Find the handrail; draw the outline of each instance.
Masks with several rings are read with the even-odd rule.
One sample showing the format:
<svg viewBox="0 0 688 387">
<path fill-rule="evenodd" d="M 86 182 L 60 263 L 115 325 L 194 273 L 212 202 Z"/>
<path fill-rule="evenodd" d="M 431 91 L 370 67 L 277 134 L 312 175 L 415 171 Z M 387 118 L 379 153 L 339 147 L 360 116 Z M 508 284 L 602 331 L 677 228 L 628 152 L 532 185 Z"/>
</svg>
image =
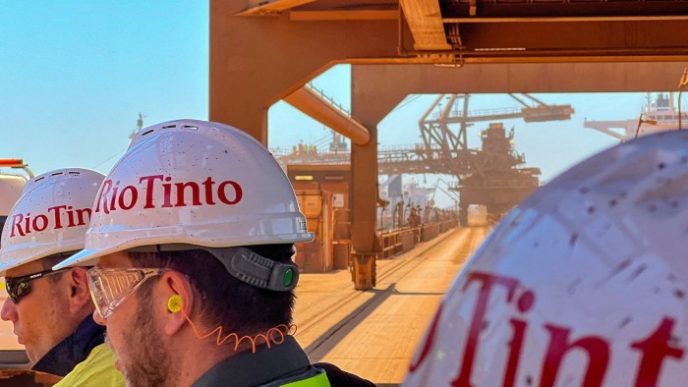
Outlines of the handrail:
<svg viewBox="0 0 688 387">
<path fill-rule="evenodd" d="M 348 116 L 351 117 L 351 112 L 342 106 L 331 97 L 328 95 L 322 90 L 316 87 L 311 83 L 313 82 L 306 83 L 306 87 L 310 89 L 324 99 L 343 113 Z"/>
</svg>

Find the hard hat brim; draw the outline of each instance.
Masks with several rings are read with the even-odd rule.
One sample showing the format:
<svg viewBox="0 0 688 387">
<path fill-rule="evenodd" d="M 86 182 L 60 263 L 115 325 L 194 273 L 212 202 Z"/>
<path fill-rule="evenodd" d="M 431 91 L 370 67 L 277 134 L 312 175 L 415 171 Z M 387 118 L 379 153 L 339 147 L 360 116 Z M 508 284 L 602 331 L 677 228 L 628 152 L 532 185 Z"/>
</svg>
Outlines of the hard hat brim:
<svg viewBox="0 0 688 387">
<path fill-rule="evenodd" d="M 100 257 L 113 253 L 120 249 L 103 250 L 91 249 L 84 249 L 69 257 L 51 268 L 54 270 L 57 270 L 68 267 L 83 266 L 91 266 L 95 265 Z"/>
<path fill-rule="evenodd" d="M 114 253 L 145 246 L 180 243 L 186 243 L 201 247 L 212 247 L 217 248 L 242 246 L 246 245 L 273 244 L 308 242 L 314 240 L 314 234 L 309 232 L 301 232 L 303 233 L 291 234 L 284 240 L 276 239 L 267 239 L 249 244 L 243 244 L 236 242 L 221 242 L 214 245 L 200 243 L 196 240 L 184 240 L 172 241 L 167 237 L 156 239 L 133 239 L 127 242 L 104 248 L 86 248 L 80 251 L 54 266 L 52 270 L 57 270 L 68 267 L 81 266 L 93 266 L 97 264 L 99 258 Z"/>
<path fill-rule="evenodd" d="M 5 277 L 7 271 L 24 264 L 29 262 L 31 261 L 26 261 L 26 262 L 19 260 L 15 260 L 8 262 L 0 263 L 0 277 Z"/>
</svg>

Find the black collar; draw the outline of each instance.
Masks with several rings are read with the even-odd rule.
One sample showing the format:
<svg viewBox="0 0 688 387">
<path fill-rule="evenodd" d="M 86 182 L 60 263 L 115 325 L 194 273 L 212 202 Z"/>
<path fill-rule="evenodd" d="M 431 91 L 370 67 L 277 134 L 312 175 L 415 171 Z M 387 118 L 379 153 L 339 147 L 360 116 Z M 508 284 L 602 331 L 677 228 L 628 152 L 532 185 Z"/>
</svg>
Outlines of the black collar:
<svg viewBox="0 0 688 387">
<path fill-rule="evenodd" d="M 293 337 L 287 336 L 283 344 L 272 344 L 271 349 L 264 345 L 258 346 L 255 354 L 250 351 L 244 351 L 229 357 L 215 365 L 193 383 L 192 387 L 202 387 L 223 386 L 244 387 L 261 385 L 277 379 L 288 377 L 308 370 L 310 365 L 308 357 Z"/>
<path fill-rule="evenodd" d="M 95 323 L 91 315 L 83 320 L 74 333 L 64 339 L 41 358 L 32 368 L 33 370 L 52 374 L 60 376 L 65 376 L 79 363 L 86 359 L 93 348 L 103 343 L 105 336 L 105 327 Z"/>
</svg>

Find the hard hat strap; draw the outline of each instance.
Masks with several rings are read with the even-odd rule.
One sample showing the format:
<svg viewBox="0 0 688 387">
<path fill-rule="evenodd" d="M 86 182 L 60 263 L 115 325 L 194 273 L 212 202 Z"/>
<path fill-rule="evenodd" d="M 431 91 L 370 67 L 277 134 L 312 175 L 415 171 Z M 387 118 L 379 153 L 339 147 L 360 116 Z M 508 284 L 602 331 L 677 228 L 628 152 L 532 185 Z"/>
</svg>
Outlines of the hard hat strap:
<svg viewBox="0 0 688 387">
<path fill-rule="evenodd" d="M 138 247 L 130 250 L 138 252 L 155 252 L 199 250 L 207 251 L 220 261 L 232 277 L 255 287 L 273 291 L 290 291 L 297 285 L 299 276 L 298 266 L 292 263 L 280 263 L 260 255 L 244 247 L 214 248 L 184 244 L 167 244 L 161 245 Z"/>
<path fill-rule="evenodd" d="M 257 254 L 249 249 L 242 247 L 218 249 L 203 248 L 207 251 L 214 255 L 225 267 L 228 272 L 234 277 L 250 285 L 263 289 L 274 291 L 290 291 L 295 287 L 298 281 L 298 267 L 294 264 L 290 264 L 280 263 Z"/>
</svg>

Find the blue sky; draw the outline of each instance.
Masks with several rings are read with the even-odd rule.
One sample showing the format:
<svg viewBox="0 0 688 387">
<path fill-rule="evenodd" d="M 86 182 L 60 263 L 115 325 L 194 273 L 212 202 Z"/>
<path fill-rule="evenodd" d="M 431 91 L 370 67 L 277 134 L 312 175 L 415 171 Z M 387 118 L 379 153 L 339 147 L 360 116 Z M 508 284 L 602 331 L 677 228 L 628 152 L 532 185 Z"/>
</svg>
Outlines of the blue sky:
<svg viewBox="0 0 688 387">
<path fill-rule="evenodd" d="M 125 150 L 138 113 L 143 112 L 147 125 L 177 118 L 208 119 L 208 5 L 206 1 L 47 1 L 0 0 L 0 157 L 20 157 L 25 159 L 36 174 L 63 167 L 91 168 L 106 173 Z M 644 100 L 644 93 L 629 94 L 565 94 L 537 95 L 548 103 L 571 103 L 577 111 L 573 120 L 527 125 L 520 120 L 506 121 L 505 125 L 516 129 L 515 144 L 519 152 L 525 153 L 529 165 L 541 167 L 545 181 L 587 155 L 615 143 L 611 137 L 583 128 L 583 119 L 623 119 L 637 117 Z M 328 135 L 328 129 L 280 101 L 270 109 L 269 147 L 289 147 L 298 141 L 313 142 Z M 379 128 L 380 145 L 419 143 L 418 119 L 434 98 L 430 96 L 412 96 L 388 115 Z M 315 80 L 314 84 L 346 107 L 350 106 L 350 66 L 341 64 Z M 479 95 L 472 98 L 472 108 L 512 107 L 518 104 L 504 95 Z M 473 139 L 486 122 L 472 129 Z"/>
<path fill-rule="evenodd" d="M 128 135 L 135 126 L 136 114 L 141 111 L 147 116 L 146 121 L 152 123 L 180 117 L 207 118 L 208 8 L 206 1 L 28 1 L 0 0 L 0 86 L 0 133 L 3 139 L 0 145 L 0 155 L 23 157 L 37 173 L 65 166 L 75 166 L 107 170 L 128 144 Z"/>
</svg>

